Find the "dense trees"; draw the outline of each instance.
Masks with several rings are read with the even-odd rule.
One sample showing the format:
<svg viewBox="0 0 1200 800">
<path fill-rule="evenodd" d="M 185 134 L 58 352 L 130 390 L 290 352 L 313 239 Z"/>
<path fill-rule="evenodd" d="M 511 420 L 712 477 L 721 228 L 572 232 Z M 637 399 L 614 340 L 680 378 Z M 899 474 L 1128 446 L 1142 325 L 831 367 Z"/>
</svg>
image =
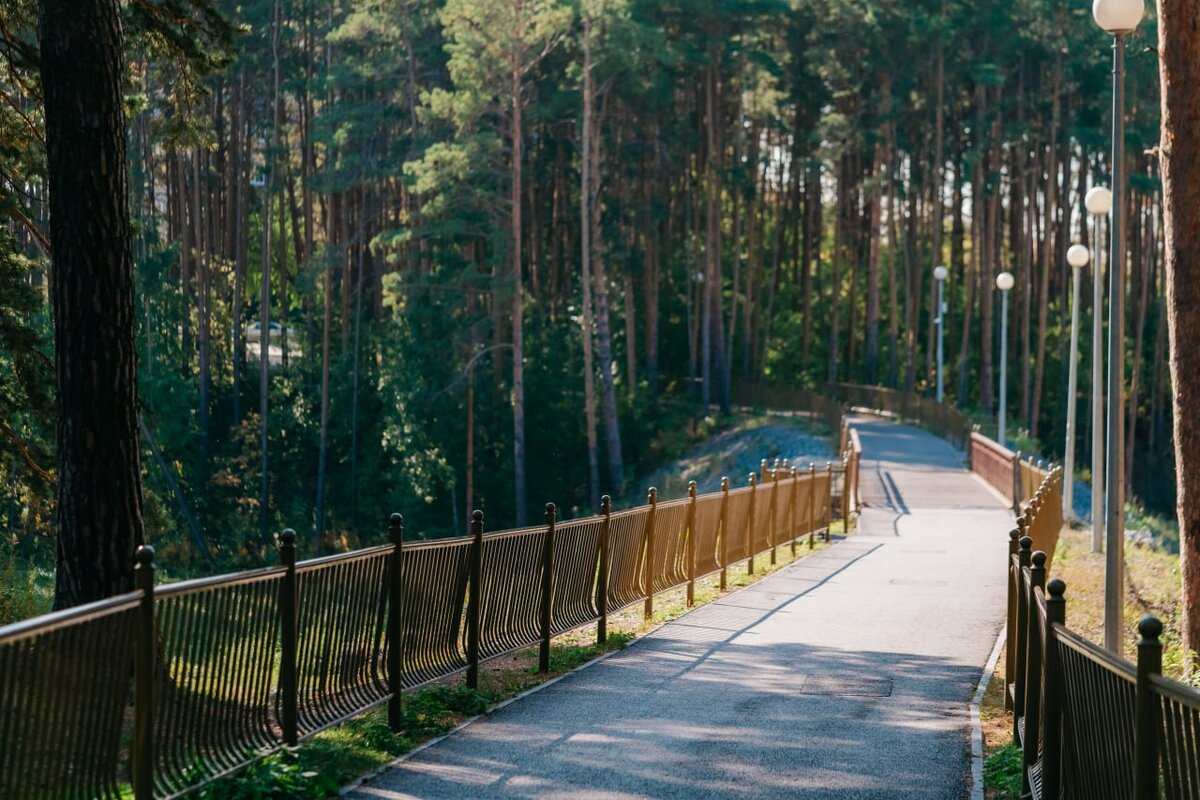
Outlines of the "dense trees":
<svg viewBox="0 0 1200 800">
<path fill-rule="evenodd" d="M 341 546 L 374 534 L 387 511 L 403 509 L 415 532 L 461 529 L 464 508 L 485 504 L 491 525 L 522 521 L 530 498 L 584 511 L 675 445 L 707 415 L 729 406 L 734 380 L 869 380 L 927 392 L 933 381 L 934 264 L 949 267 L 946 390 L 962 407 L 991 409 L 999 318 L 991 287 L 1001 268 L 1015 271 L 1009 377 L 1019 423 L 1057 452 L 1065 409 L 1069 269 L 1063 256 L 1072 240 L 1090 243 L 1081 196 L 1107 174 L 1108 42 L 1081 7 L 1058 0 L 653 0 L 261 0 L 222 9 L 241 31 L 229 60 L 204 6 L 155 0 L 132 6 L 126 89 L 141 392 L 147 426 L 164 456 L 145 467 L 147 527 L 182 560 L 207 557 L 260 560 L 280 524 L 310 525 L 315 546 Z M 1152 149 L 1159 133 L 1153 21 L 1135 37 L 1130 57 L 1130 433 L 1134 490 L 1158 507 L 1170 506 L 1170 377 L 1166 372 L 1160 190 Z M 22 347 L 0 353 L 0 368 L 26 379 L 46 346 L 45 172 L 32 16 L 24 0 L 0 8 L 0 129 L 15 148 L 0 148 L 5 228 L 0 306 L 20 323 Z M 50 510 L 44 460 L 53 440 L 38 381 L 0 381 L 1 437 L 0 522 L 24 556 L 38 549 Z M 1091 421 L 1083 404 L 1078 449 L 1086 463 Z M 278 363 L 265 370 L 257 354 L 271 350 Z M 197 519 L 197 537 L 184 536 L 186 515 Z"/>
</svg>

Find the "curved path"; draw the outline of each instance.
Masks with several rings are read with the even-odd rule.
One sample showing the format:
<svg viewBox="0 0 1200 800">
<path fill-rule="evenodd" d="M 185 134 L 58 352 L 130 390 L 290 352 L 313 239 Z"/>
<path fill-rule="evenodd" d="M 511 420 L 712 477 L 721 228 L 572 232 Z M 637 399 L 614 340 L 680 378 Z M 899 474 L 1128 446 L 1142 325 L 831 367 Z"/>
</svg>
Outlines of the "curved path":
<svg viewBox="0 0 1200 800">
<path fill-rule="evenodd" d="M 927 432 L 865 416 L 855 420 L 863 444 L 862 499 L 866 503 L 857 534 L 660 628 L 624 650 L 510 705 L 413 755 L 351 794 L 356 798 L 761 798 L 765 797 L 960 798 L 969 791 L 969 700 L 1004 618 L 1006 535 L 1013 518 L 1000 499 L 963 468 L 961 454 Z"/>
</svg>

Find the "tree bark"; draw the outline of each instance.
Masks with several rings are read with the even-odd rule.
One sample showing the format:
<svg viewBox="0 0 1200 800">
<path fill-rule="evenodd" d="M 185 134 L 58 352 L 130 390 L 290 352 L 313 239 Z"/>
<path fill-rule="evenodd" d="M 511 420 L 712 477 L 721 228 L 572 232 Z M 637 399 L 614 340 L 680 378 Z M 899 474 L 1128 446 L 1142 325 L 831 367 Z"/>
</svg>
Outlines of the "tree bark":
<svg viewBox="0 0 1200 800">
<path fill-rule="evenodd" d="M 1160 150 L 1163 183 L 1167 304 L 1177 480 L 1177 510 L 1180 532 L 1184 648 L 1190 653 L 1190 667 L 1196 667 L 1196 651 L 1200 649 L 1200 416 L 1194 412 L 1200 407 L 1200 139 L 1194 135 L 1200 128 L 1200 8 L 1191 0 L 1158 0 L 1160 76 L 1162 91 L 1162 120 Z"/>
<path fill-rule="evenodd" d="M 591 53 L 592 27 L 591 17 L 586 11 L 583 15 L 583 108 L 580 195 L 581 245 L 582 334 L 584 363 L 584 393 L 586 434 L 588 450 L 589 482 L 592 512 L 597 512 L 600 507 L 600 484 L 595 393 L 595 379 L 592 330 L 593 326 L 591 283 L 591 227 L 593 191 L 592 161 L 590 155 L 590 143 L 594 121 L 594 88 Z"/>
<path fill-rule="evenodd" d="M 126 128 L 123 91 L 124 53 L 120 3 L 115 0 L 42 0 L 39 5 L 40 63 L 44 104 L 53 260 L 51 294 L 54 316 L 57 405 L 57 557 L 55 608 L 63 608 L 96 600 L 132 589 L 134 549 L 144 541 L 137 419 L 136 326 L 126 167 Z"/>
<path fill-rule="evenodd" d="M 511 245 L 512 249 L 511 264 L 511 314 L 513 357 L 512 372 L 513 437 L 515 510 L 516 526 L 524 526 L 527 521 L 527 493 L 524 390 L 523 335 L 522 224 L 521 220 L 523 140 L 522 120 L 523 100 L 521 63 L 524 59 L 514 58 L 511 76 Z"/>
</svg>

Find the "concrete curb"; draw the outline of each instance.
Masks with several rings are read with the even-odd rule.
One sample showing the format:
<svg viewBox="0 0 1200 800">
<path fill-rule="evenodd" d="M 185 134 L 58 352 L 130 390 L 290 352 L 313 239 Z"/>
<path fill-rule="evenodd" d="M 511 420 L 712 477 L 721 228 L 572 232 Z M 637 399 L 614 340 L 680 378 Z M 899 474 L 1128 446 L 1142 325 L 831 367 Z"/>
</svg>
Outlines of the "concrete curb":
<svg viewBox="0 0 1200 800">
<path fill-rule="evenodd" d="M 970 794 L 971 800 L 984 800 L 984 792 L 983 769 L 984 765 L 983 736 L 980 713 L 980 708 L 989 683 L 994 673 L 999 656 L 1006 642 L 1006 626 L 1002 626 L 970 704 L 971 736 L 971 766 L 972 786 Z"/>
</svg>

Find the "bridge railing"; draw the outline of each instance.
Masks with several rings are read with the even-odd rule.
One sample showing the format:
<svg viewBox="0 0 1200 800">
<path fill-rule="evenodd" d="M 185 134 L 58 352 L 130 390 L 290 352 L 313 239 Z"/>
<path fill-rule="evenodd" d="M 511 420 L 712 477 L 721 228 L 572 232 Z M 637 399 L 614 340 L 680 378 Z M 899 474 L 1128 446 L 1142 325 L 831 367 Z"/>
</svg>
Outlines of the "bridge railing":
<svg viewBox="0 0 1200 800">
<path fill-rule="evenodd" d="M 1038 539 L 1061 528 L 1061 469 L 1054 469 L 1044 478 L 1012 533 L 1008 560 L 1009 606 L 1005 700 L 1013 715 L 1014 740 L 1022 749 L 1023 796 L 1151 799 L 1163 797 L 1182 800 L 1200 798 L 1200 691 L 1162 675 L 1161 622 L 1149 614 L 1140 620 L 1136 664 L 1112 654 L 1066 627 L 1066 584 L 1059 579 L 1045 580 L 1053 555 L 1038 548 Z"/>
<path fill-rule="evenodd" d="M 137 798 L 179 797 L 252 761 L 377 706 L 387 704 L 390 725 L 402 728 L 402 692 L 464 672 L 469 685 L 476 686 L 482 662 L 531 646 L 539 647 L 539 668 L 548 671 L 551 637 L 593 623 L 604 642 L 610 615 L 639 602 L 650 616 L 656 594 L 685 586 L 690 604 L 698 578 L 718 572 L 724 587 L 729 571 L 743 561 L 752 574 L 760 557 L 775 563 L 779 547 L 813 546 L 818 532 L 828 537 L 832 508 L 833 470 L 775 462 L 735 489 L 726 480 L 721 491 L 660 502 L 652 489 L 645 506 L 614 512 L 606 497 L 602 514 L 560 522 L 551 503 L 541 526 L 485 533 L 482 513 L 475 512 L 469 536 L 407 543 L 399 514 L 389 520 L 389 544 L 297 563 L 293 530 L 279 535 L 279 566 L 154 587 L 154 549 L 139 549 L 136 592 L 0 628 L 0 797 L 120 797 L 130 784 Z"/>
<path fill-rule="evenodd" d="M 960 449 L 966 449 L 972 429 L 972 423 L 967 415 L 955 408 L 931 398 L 882 387 L 857 384 L 839 383 L 829 385 L 829 392 L 834 398 L 851 407 L 859 407 L 887 413 L 903 420 L 914 421 L 943 437 Z"/>
</svg>

